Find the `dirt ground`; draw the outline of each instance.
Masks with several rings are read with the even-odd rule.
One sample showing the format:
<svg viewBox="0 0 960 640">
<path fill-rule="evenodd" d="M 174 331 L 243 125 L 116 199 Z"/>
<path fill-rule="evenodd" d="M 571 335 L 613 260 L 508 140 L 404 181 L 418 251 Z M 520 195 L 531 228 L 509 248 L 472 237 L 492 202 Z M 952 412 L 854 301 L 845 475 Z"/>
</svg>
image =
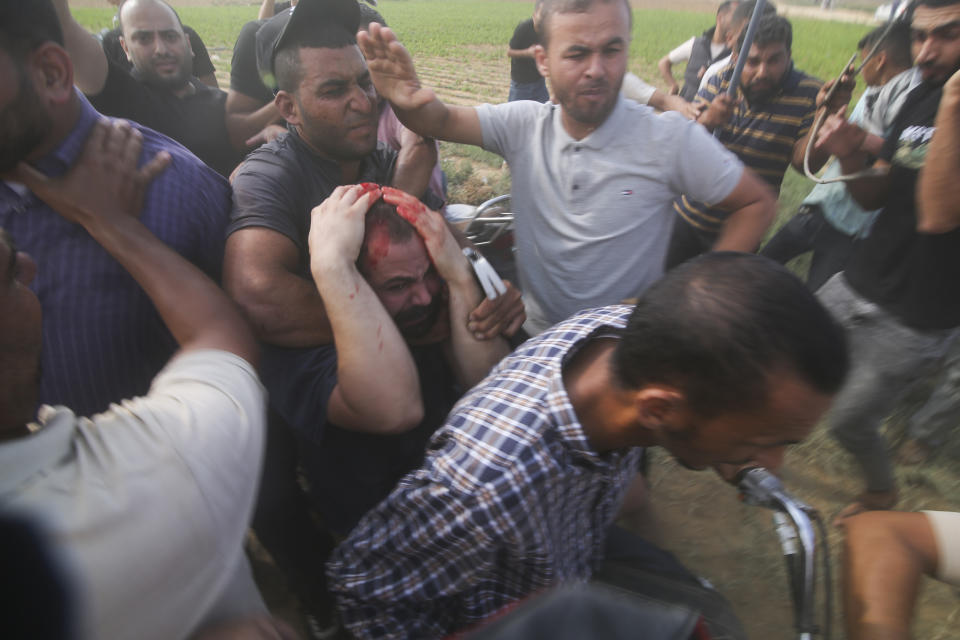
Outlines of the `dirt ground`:
<svg viewBox="0 0 960 640">
<path fill-rule="evenodd" d="M 640 530 L 677 555 L 689 567 L 707 578 L 730 599 L 752 638 L 763 640 L 787 640 L 796 636 L 792 629 L 792 616 L 783 561 L 769 511 L 740 504 L 735 491 L 709 472 L 694 473 L 683 469 L 664 456 L 658 456 L 652 466 L 650 488 L 652 518 L 623 523 Z M 783 472 L 786 487 L 830 518 L 861 489 L 851 459 L 838 448 L 821 427 L 808 441 L 794 448 Z M 435 88 L 444 99 L 461 104 L 506 100 L 509 73 L 507 66 L 477 68 L 443 59 L 417 61 L 425 85 Z M 906 510 L 933 509 L 960 510 L 960 451 L 956 444 L 932 463 L 922 467 L 897 470 L 902 493 L 899 508 Z M 928 580 L 922 594 L 913 635 L 920 640 L 960 639 L 960 602 L 957 591 Z M 295 604 L 263 551 L 255 551 L 257 578 L 272 608 L 282 617 L 298 625 Z M 823 11 L 813 5 L 789 6 L 777 3 L 789 15 L 858 21 L 868 20 L 871 12 L 842 10 Z M 842 638 L 838 601 L 841 533 L 829 526 L 833 573 L 834 615 L 833 638 Z M 716 3 L 710 0 L 632 0 L 634 6 L 711 11 Z M 173 5 L 252 4 L 249 0 L 174 0 Z M 103 0 L 71 0 L 73 6 L 104 6 Z"/>
</svg>

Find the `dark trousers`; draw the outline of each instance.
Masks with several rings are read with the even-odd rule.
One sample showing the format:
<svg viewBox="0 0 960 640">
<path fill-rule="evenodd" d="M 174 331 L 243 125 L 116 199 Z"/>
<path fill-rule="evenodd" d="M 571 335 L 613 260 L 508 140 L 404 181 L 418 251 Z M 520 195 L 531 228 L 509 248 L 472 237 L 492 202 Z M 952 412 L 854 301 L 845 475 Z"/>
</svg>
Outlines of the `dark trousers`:
<svg viewBox="0 0 960 640">
<path fill-rule="evenodd" d="M 271 409 L 269 416 L 266 448 L 259 492 L 252 525 L 259 541 L 268 552 L 307 612 L 322 618 L 332 613 L 333 601 L 326 588 L 325 564 L 336 543 L 332 536 L 317 525 L 312 517 L 308 503 L 297 477 L 297 445 L 292 429 Z"/>
<path fill-rule="evenodd" d="M 843 269 L 852 250 L 854 239 L 838 230 L 826 220 L 820 207 L 816 205 L 802 205 L 792 219 L 778 231 L 761 250 L 759 254 L 783 264 L 796 257 L 809 251 L 813 251 L 806 284 L 810 290 L 816 291 L 834 275 Z"/>
<path fill-rule="evenodd" d="M 747 636 L 727 599 L 691 573 L 670 553 L 661 549 L 621 527 L 613 526 L 608 533 L 604 562 L 594 576 L 594 581 L 642 599 L 656 603 L 680 605 L 699 612 L 709 629 L 711 638 L 715 640 L 745 640 Z"/>
</svg>

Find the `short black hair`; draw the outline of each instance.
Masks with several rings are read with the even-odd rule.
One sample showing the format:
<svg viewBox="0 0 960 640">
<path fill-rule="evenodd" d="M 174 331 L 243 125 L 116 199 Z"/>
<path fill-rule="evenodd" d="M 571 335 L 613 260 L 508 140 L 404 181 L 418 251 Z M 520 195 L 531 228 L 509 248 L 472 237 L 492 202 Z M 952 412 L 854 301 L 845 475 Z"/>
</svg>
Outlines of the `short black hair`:
<svg viewBox="0 0 960 640">
<path fill-rule="evenodd" d="M 281 90 L 292 92 L 296 91 L 302 78 L 301 69 L 300 52 L 301 48 L 325 48 L 336 49 L 356 45 L 356 37 L 340 25 L 334 23 L 320 25 L 313 29 L 303 30 L 295 36 L 285 41 L 283 46 L 277 50 L 273 63 L 277 86 Z"/>
<path fill-rule="evenodd" d="M 762 46 L 771 44 L 784 43 L 788 52 L 792 50 L 792 27 L 790 22 L 784 17 L 774 14 L 765 14 L 759 19 L 752 44 Z M 744 29 L 739 36 L 737 44 L 737 50 L 742 51 L 747 29 Z M 746 51 L 745 55 L 750 54 Z"/>
<path fill-rule="evenodd" d="M 731 17 L 731 24 L 736 24 L 743 23 L 749 20 L 755 10 L 756 4 L 756 0 L 746 0 L 738 5 Z M 776 5 L 772 2 L 766 2 L 762 10 L 762 16 L 776 13 Z"/>
<path fill-rule="evenodd" d="M 793 373 L 818 392 L 831 395 L 839 391 L 850 368 L 844 331 L 800 280 L 781 265 L 758 255 L 715 251 L 688 262 L 667 273 L 641 297 L 614 352 L 612 364 L 614 378 L 623 388 L 636 389 L 648 384 L 671 384 L 684 392 L 692 409 L 704 418 L 731 411 L 748 411 L 763 407 L 768 400 L 771 375 Z"/>
<path fill-rule="evenodd" d="M 906 69 L 911 67 L 913 63 L 911 48 L 911 36 L 909 24 L 898 20 L 887 29 L 887 25 L 880 26 L 872 30 L 859 41 L 857 46 L 858 50 L 870 52 L 879 40 L 878 51 L 885 53 L 894 65 Z"/>
<path fill-rule="evenodd" d="M 364 238 L 360 254 L 357 261 L 357 266 L 362 274 L 366 274 L 369 255 L 369 240 L 374 229 L 380 228 L 384 229 L 391 243 L 403 243 L 417 235 L 417 231 L 412 224 L 399 215 L 395 205 L 389 204 L 381 198 L 374 203 L 368 211 L 364 221 L 365 228 L 364 233 Z"/>
<path fill-rule="evenodd" d="M 538 32 L 542 44 L 545 49 L 548 45 L 548 26 L 554 14 L 585 13 L 595 4 L 606 3 L 621 3 L 626 7 L 628 14 L 628 29 L 632 30 L 632 22 L 633 12 L 628 0 L 542 0 L 542 10 L 540 20 L 540 28 Z"/>
<path fill-rule="evenodd" d="M 24 2 L 15 2 L 11 0 L 4 0 L 0 5 L 0 48 L 11 57 L 18 66 L 25 59 L 26 55 L 46 42 L 52 42 L 64 46 L 63 33 L 55 10 L 50 0 L 31 0 Z"/>
<path fill-rule="evenodd" d="M 716 13 L 718 15 L 727 11 L 731 9 L 733 5 L 737 4 L 738 0 L 723 0 L 718 7 Z"/>
</svg>

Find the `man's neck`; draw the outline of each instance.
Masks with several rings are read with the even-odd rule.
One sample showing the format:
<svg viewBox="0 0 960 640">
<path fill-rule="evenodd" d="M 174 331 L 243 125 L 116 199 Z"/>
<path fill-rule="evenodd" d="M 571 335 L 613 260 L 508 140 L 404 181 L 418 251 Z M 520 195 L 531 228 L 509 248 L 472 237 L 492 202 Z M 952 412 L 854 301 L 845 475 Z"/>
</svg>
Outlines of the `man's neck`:
<svg viewBox="0 0 960 640">
<path fill-rule="evenodd" d="M 196 89 L 192 82 L 188 81 L 181 86 L 175 89 L 171 89 L 171 93 L 178 98 L 183 98 L 189 95 L 192 95 L 196 93 Z"/>
<path fill-rule="evenodd" d="M 722 34 L 720 30 L 714 27 L 711 42 L 714 45 L 725 45 L 725 34 Z"/>
<path fill-rule="evenodd" d="M 304 135 L 300 126 L 296 124 L 295 129 L 300 140 L 313 152 L 321 157 L 337 164 L 341 170 L 341 177 L 340 184 L 347 185 L 352 184 L 356 184 L 359 179 L 361 160 L 349 161 L 342 161 L 332 157 L 310 142 Z"/>
<path fill-rule="evenodd" d="M 582 140 L 602 125 L 604 123 L 590 124 L 583 123 L 572 118 L 567 114 L 566 110 L 561 107 L 561 121 L 565 130 L 573 139 L 578 141 Z"/>
<path fill-rule="evenodd" d="M 26 160 L 32 163 L 46 156 L 60 146 L 76 125 L 80 116 L 81 106 L 79 98 L 75 93 L 67 104 L 57 108 L 52 118 L 53 124 L 51 130 L 42 143 L 29 154 Z"/>
<path fill-rule="evenodd" d="M 886 69 L 881 73 L 880 86 L 887 84 L 891 80 L 895 77 L 907 70 L 907 68 L 893 68 L 891 69 Z"/>
<path fill-rule="evenodd" d="M 563 368 L 563 383 L 575 412 L 590 445 L 599 453 L 635 446 L 651 445 L 637 429 L 636 413 L 629 391 L 622 389 L 612 377 L 612 357 L 618 341 L 612 338 L 595 338 L 582 347 Z"/>
</svg>

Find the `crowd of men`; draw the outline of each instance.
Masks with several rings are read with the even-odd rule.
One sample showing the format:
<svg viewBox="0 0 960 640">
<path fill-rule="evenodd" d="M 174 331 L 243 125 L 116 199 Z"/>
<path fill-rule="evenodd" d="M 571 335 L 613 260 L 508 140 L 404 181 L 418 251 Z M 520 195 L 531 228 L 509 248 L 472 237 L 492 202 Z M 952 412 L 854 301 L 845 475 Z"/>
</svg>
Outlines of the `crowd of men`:
<svg viewBox="0 0 960 640">
<path fill-rule="evenodd" d="M 473 107 L 448 104 L 420 81 L 413 58 L 377 11 L 355 0 L 301 0 L 286 8 L 267 0 L 236 41 L 229 91 L 221 91 L 199 52 L 204 44 L 164 0 L 125 0 L 118 5 L 115 30 L 95 35 L 76 22 L 66 0 L 1 1 L 0 34 L 0 525 L 10 584 L 23 596 L 4 609 L 15 635 L 37 635 L 35 589 L 44 592 L 43 638 L 297 637 L 297 631 L 268 615 L 242 546 L 251 525 L 302 604 L 311 637 L 437 638 L 485 626 L 524 599 L 568 583 L 603 583 L 656 599 L 693 612 L 698 637 L 745 637 L 728 604 L 669 555 L 614 523 L 642 479 L 647 448 L 660 447 L 689 469 L 714 468 L 729 481 L 746 466 L 780 467 L 786 446 L 804 440 L 821 418 L 862 468 L 867 487 L 835 520 L 849 530 L 846 604 L 851 638 L 904 638 L 920 573 L 958 580 L 960 525 L 952 514 L 859 514 L 894 507 L 897 492 L 881 425 L 908 384 L 947 364 L 942 385 L 915 421 L 914 438 L 930 443 L 959 412 L 953 390 L 960 312 L 960 1 L 916 0 L 902 24 L 870 32 L 859 44 L 867 90 L 848 119 L 852 73 L 825 84 L 793 67 L 791 24 L 767 2 L 748 47 L 744 38 L 756 1 L 721 3 L 715 27 L 668 53 L 659 67 L 678 95 L 641 88 L 642 100 L 632 99 L 626 70 L 634 15 L 626 0 L 541 0 L 511 40 L 511 102 Z M 446 194 L 436 140 L 474 145 L 502 156 L 511 168 L 517 282 L 487 293 L 485 260 L 443 215 Z M 861 179 L 817 185 L 792 219 L 759 253 L 787 167 L 819 169 L 833 156 L 824 178 L 864 171 Z M 806 284 L 780 264 L 809 249 L 815 252 Z M 670 66 L 688 60 L 682 91 Z M 739 86 L 730 91 L 736 61 L 744 63 Z"/>
</svg>

